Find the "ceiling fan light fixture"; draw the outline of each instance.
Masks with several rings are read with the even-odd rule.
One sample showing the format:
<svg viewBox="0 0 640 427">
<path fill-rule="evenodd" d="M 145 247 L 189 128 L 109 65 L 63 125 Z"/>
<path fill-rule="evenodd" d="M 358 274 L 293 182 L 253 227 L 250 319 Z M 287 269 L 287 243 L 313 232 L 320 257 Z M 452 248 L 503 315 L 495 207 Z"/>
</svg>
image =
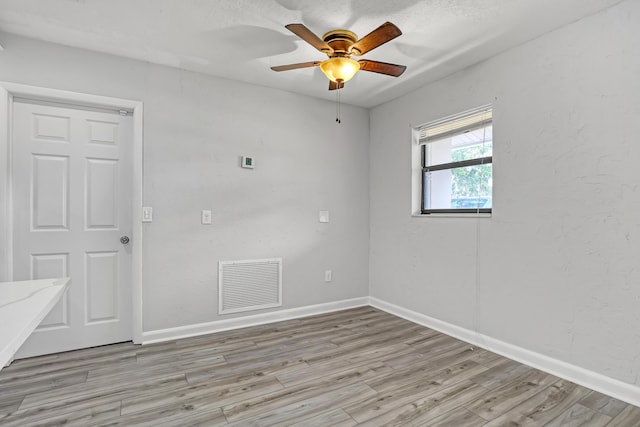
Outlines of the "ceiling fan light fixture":
<svg viewBox="0 0 640 427">
<path fill-rule="evenodd" d="M 351 79 L 359 70 L 397 77 L 405 72 L 406 66 L 372 60 L 362 59 L 358 61 L 351 59 L 351 55 L 360 56 L 394 39 L 402 34 L 399 28 L 390 22 L 386 22 L 359 40 L 352 31 L 342 29 L 330 31 L 321 38 L 316 35 L 302 23 L 294 23 L 284 26 L 290 31 L 319 51 L 330 57 L 324 61 L 312 61 L 271 67 L 272 70 L 278 72 L 319 66 L 321 70 L 330 81 L 329 86 L 330 91 L 344 88 L 344 83 Z"/>
<path fill-rule="evenodd" d="M 330 80 L 337 83 L 338 81 L 345 82 L 351 79 L 360 69 L 360 64 L 359 62 L 347 57 L 333 57 L 324 61 L 319 65 L 321 70 L 326 76 Z"/>
</svg>

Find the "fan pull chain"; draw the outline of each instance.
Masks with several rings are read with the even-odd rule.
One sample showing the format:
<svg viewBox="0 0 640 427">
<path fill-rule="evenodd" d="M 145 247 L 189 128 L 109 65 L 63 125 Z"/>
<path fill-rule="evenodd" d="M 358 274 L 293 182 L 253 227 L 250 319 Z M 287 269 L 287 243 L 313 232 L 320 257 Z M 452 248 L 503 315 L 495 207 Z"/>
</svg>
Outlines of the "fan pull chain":
<svg viewBox="0 0 640 427">
<path fill-rule="evenodd" d="M 340 92 L 341 88 L 340 85 L 340 81 L 338 81 L 338 87 L 336 91 L 337 102 L 336 109 L 336 121 L 339 125 L 341 123 L 341 119 L 340 102 Z"/>
</svg>

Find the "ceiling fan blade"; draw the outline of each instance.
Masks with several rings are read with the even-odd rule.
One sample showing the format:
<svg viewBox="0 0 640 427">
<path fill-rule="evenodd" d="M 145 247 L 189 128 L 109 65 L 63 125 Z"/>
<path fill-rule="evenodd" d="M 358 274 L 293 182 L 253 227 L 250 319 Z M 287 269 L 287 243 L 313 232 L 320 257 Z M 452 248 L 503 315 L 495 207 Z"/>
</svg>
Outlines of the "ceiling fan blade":
<svg viewBox="0 0 640 427">
<path fill-rule="evenodd" d="M 374 30 L 370 33 L 359 40 L 351 46 L 350 50 L 353 55 L 360 56 L 377 47 L 401 35 L 402 33 L 400 29 L 390 22 L 386 22 Z"/>
<path fill-rule="evenodd" d="M 327 54 L 331 54 L 333 50 L 330 46 L 321 39 L 307 28 L 307 27 L 300 23 L 295 23 L 284 26 L 289 30 L 308 43 L 320 51 Z"/>
<path fill-rule="evenodd" d="M 401 75 L 406 70 L 406 66 L 387 63 L 383 62 L 368 60 L 359 60 L 360 68 L 361 70 L 383 74 L 392 76 L 397 77 Z"/>
<path fill-rule="evenodd" d="M 291 64 L 279 66 L 274 66 L 270 68 L 274 71 L 283 71 L 310 67 L 317 66 L 322 62 L 320 61 L 310 61 L 310 62 Z"/>
<path fill-rule="evenodd" d="M 344 82 L 340 81 L 342 82 L 337 83 L 333 81 L 330 80 L 329 83 L 329 90 L 333 90 L 340 89 L 344 87 Z"/>
</svg>

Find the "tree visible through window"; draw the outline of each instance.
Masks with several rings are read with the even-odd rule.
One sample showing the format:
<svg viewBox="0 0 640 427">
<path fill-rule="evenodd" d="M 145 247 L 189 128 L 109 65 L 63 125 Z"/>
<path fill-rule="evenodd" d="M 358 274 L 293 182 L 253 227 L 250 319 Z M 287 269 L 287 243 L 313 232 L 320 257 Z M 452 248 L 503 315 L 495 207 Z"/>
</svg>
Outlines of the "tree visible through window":
<svg viewBox="0 0 640 427">
<path fill-rule="evenodd" d="M 492 110 L 487 107 L 450 118 L 437 121 L 419 128 L 422 151 L 422 213 L 454 212 L 459 213 L 491 212 L 493 179 L 492 174 Z"/>
</svg>

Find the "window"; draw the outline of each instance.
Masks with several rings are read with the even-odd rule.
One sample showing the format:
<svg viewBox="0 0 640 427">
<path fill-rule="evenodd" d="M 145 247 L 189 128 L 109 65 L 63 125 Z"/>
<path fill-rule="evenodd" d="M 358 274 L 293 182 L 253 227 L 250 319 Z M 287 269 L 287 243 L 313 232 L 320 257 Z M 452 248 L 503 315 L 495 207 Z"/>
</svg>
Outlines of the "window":
<svg viewBox="0 0 640 427">
<path fill-rule="evenodd" d="M 492 163 L 492 108 L 487 106 L 429 123 L 416 128 L 418 141 L 421 151 L 421 214 L 443 213 L 491 213 L 493 176 Z"/>
</svg>

